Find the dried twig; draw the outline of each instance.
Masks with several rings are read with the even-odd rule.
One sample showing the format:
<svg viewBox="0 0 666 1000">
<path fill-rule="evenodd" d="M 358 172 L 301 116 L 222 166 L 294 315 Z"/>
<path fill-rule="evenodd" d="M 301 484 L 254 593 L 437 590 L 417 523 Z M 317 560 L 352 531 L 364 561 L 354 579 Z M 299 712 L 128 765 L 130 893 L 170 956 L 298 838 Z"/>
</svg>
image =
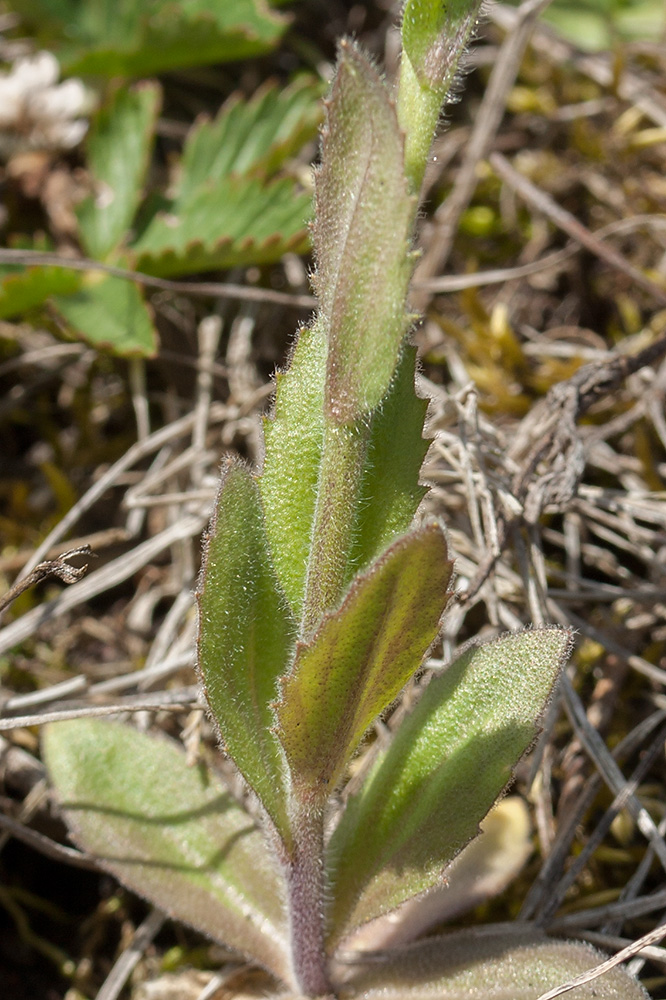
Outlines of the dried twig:
<svg viewBox="0 0 666 1000">
<path fill-rule="evenodd" d="M 583 446 L 576 429 L 578 420 L 595 402 L 611 393 L 632 373 L 666 355 L 666 336 L 662 336 L 647 347 L 633 355 L 616 355 L 607 361 L 583 366 L 571 379 L 553 386 L 540 409 L 531 414 L 527 426 L 538 428 L 538 438 L 525 459 L 512 485 L 512 495 L 522 507 L 522 514 L 511 517 L 501 512 L 498 521 L 497 536 L 501 547 L 506 543 L 509 527 L 523 520 L 534 525 L 547 504 L 561 505 L 573 497 L 583 471 L 585 459 Z M 459 599 L 464 602 L 471 600 L 486 580 L 497 560 L 497 555 L 490 551 L 481 564 L 475 577 Z M 538 468 L 541 463 L 546 463 L 547 471 L 538 476 Z M 518 445 L 514 444 L 514 454 L 524 436 L 517 436 Z"/>
<path fill-rule="evenodd" d="M 666 924 L 662 924 L 654 930 L 643 936 L 607 960 L 587 972 L 576 977 L 565 984 L 543 993 L 537 1000 L 553 1000 L 557 997 L 577 987 L 592 981 L 633 956 L 639 953 L 644 946 L 650 945 L 666 937 Z"/>
<path fill-rule="evenodd" d="M 68 560 L 79 555 L 94 556 L 90 545 L 85 544 L 75 548 L 69 549 L 53 559 L 41 562 L 26 576 L 13 585 L 7 593 L 0 600 L 0 613 L 4 610 L 25 591 L 47 578 L 55 577 L 67 584 L 71 584 L 81 579 L 86 573 L 88 569 L 88 564 L 78 567 L 71 566 Z"/>
<path fill-rule="evenodd" d="M 269 303 L 307 310 L 313 309 L 317 301 L 310 295 L 298 295 L 250 286 L 223 282 L 198 282 L 174 281 L 153 276 L 86 258 L 76 258 L 64 257 L 57 253 L 0 248 L 0 261 L 9 264 L 22 264 L 26 266 L 45 266 L 86 271 L 99 271 L 118 277 L 134 281 L 147 287 L 188 295 Z"/>
</svg>

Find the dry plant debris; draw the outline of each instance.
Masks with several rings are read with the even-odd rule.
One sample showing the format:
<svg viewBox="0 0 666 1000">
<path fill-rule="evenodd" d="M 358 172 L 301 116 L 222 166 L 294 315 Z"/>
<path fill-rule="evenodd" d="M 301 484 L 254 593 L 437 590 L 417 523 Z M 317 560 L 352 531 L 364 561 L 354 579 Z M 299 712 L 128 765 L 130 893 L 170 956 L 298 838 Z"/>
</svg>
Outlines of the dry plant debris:
<svg viewBox="0 0 666 1000">
<path fill-rule="evenodd" d="M 496 919 L 526 917 L 615 951 L 655 927 L 666 914 L 665 774 L 666 690 L 666 50 L 641 42 L 596 55 L 579 52 L 536 19 L 544 3 L 529 0 L 518 10 L 497 4 L 470 59 L 468 94 L 439 140 L 427 178 L 432 210 L 422 221 L 422 252 L 413 296 L 426 317 L 417 331 L 433 441 L 422 476 L 434 486 L 426 504 L 445 519 L 456 558 L 458 603 L 448 617 L 437 664 L 484 624 L 488 634 L 532 621 L 574 625 L 578 648 L 557 706 L 519 787 L 534 811 L 535 853 L 511 892 L 482 910 Z M 50 808 L 36 740 L 40 722 L 89 714 L 139 713 L 141 726 L 159 726 L 182 737 L 193 759 L 211 753 L 211 734 L 199 706 L 193 672 L 194 586 L 221 455 L 231 449 L 256 462 L 259 419 L 272 395 L 271 369 L 283 359 L 290 333 L 312 305 L 301 260 L 291 257 L 268 273 L 232 274 L 194 283 L 145 279 L 162 334 L 162 350 L 155 360 L 122 362 L 24 323 L 5 324 L 0 376 L 5 391 L 0 409 L 3 451 L 0 571 L 9 590 L 15 579 L 33 582 L 44 560 L 63 566 L 63 551 L 90 545 L 98 559 L 70 586 L 25 591 L 6 612 L 0 633 L 1 847 L 14 870 L 0 891 L 8 944 L 27 962 L 40 953 L 42 969 L 31 994 L 70 999 L 171 996 L 166 975 L 198 962 L 223 974 L 182 972 L 176 995 L 203 999 L 227 994 L 225 956 L 182 929 L 164 931 L 162 915 L 143 911 L 105 877 L 85 876 L 84 908 L 58 914 L 49 889 L 20 886 L 30 849 L 49 855 L 39 868 L 43 880 L 76 878 L 62 863 L 90 866 L 90 859 L 56 841 L 64 834 Z M 666 952 L 656 941 L 631 962 L 657 996 L 664 995 Z M 381 19 L 373 19 L 375 47 L 384 45 Z M 23 996 L 8 971 L 9 996 Z"/>
</svg>

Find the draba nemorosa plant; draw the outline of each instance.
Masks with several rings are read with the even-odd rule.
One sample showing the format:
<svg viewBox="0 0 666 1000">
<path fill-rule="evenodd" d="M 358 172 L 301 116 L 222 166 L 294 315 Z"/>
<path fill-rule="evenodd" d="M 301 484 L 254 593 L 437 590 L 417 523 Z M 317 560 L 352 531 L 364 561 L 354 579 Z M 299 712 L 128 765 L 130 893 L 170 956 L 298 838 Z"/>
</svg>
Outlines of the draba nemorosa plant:
<svg viewBox="0 0 666 1000">
<path fill-rule="evenodd" d="M 272 975 L 276 996 L 530 1000 L 595 964 L 596 954 L 583 945 L 551 941 L 530 925 L 476 928 L 413 942 L 407 925 L 400 945 L 369 957 L 353 945 L 373 920 L 378 928 L 407 902 L 441 889 L 452 861 L 478 833 L 479 824 L 510 782 L 513 768 L 538 735 L 539 722 L 570 648 L 570 634 L 556 627 L 535 628 L 467 648 L 424 689 L 388 744 L 376 744 L 361 786 L 342 796 L 352 760 L 373 722 L 399 695 L 436 639 L 450 594 L 452 567 L 442 526 L 434 519 L 413 520 L 426 489 L 419 484 L 426 402 L 415 393 L 415 353 L 408 336 L 413 318 L 406 307 L 418 195 L 438 117 L 479 12 L 474 0 L 406 0 L 402 20 L 402 58 L 396 96 L 361 49 L 343 40 L 326 109 L 321 162 L 316 174 L 315 287 L 320 307 L 311 325 L 300 330 L 287 370 L 278 374 L 274 411 L 264 422 L 265 458 L 260 473 L 231 458 L 224 466 L 200 576 L 198 658 L 201 685 L 224 753 L 242 776 L 253 804 L 251 813 L 232 795 L 215 769 L 188 765 L 180 745 L 121 723 L 87 720 L 51 724 L 44 732 L 44 756 L 74 839 L 120 880 L 172 916 L 200 929 Z M 617 970 L 570 994 L 576 998 L 643 998 L 646 994 L 633 978 Z"/>
</svg>

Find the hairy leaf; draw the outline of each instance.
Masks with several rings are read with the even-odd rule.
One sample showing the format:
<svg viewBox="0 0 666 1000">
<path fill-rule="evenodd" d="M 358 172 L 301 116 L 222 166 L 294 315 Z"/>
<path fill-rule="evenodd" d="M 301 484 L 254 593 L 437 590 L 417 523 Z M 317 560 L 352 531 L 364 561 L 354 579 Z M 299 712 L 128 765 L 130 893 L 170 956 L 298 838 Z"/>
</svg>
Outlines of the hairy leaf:
<svg viewBox="0 0 666 1000">
<path fill-rule="evenodd" d="M 359 49 L 349 42 L 341 44 L 338 68 L 327 108 L 327 122 L 323 133 L 322 164 L 316 179 L 316 221 L 313 229 L 317 263 L 316 286 L 320 304 L 319 321 L 326 333 L 329 347 L 325 404 L 330 418 L 339 423 L 351 423 L 374 409 L 384 396 L 391 382 L 408 324 L 405 302 L 411 267 L 409 245 L 416 203 L 408 194 L 403 167 L 403 140 L 388 92 L 379 75 Z"/>
<path fill-rule="evenodd" d="M 77 212 L 83 245 L 88 255 L 101 259 L 122 242 L 126 236 L 139 203 L 147 169 L 161 93 L 158 84 L 146 81 L 133 87 L 121 87 L 116 90 L 107 106 L 99 111 L 94 121 L 86 143 L 88 164 L 96 191 L 80 205 Z"/>
<path fill-rule="evenodd" d="M 257 484 L 247 469 L 240 465 L 230 464 L 223 476 L 208 537 L 199 588 L 199 668 L 206 696 L 225 748 L 266 809 L 287 844 L 291 838 L 286 812 L 284 765 L 279 744 L 269 729 L 274 721 L 270 705 L 277 693 L 277 678 L 285 672 L 292 650 L 295 625 L 271 564 Z"/>
<path fill-rule="evenodd" d="M 423 428 L 428 402 L 416 395 L 414 388 L 416 350 L 408 345 L 403 351 L 396 374 L 386 396 L 373 415 L 364 473 L 358 504 L 358 510 L 350 559 L 349 576 L 368 565 L 397 536 L 407 531 L 427 488 L 419 486 L 419 475 L 429 444 L 423 437 Z"/>
<path fill-rule="evenodd" d="M 264 420 L 265 456 L 259 484 L 264 504 L 267 530 L 275 568 L 296 617 L 301 613 L 324 439 L 323 401 L 326 366 L 326 343 L 320 324 L 316 321 L 311 328 L 302 329 L 287 371 L 277 374 L 274 415 Z M 354 574 L 368 567 L 395 538 L 407 531 L 426 489 L 418 485 L 419 472 L 429 443 L 421 436 L 428 401 L 417 398 L 414 389 L 415 349 L 404 348 L 397 373 L 386 396 L 372 416 L 368 430 L 367 455 L 356 506 L 355 523 L 345 579 L 350 582 Z"/>
<path fill-rule="evenodd" d="M 403 11 L 402 30 L 403 57 L 408 59 L 421 86 L 435 91 L 441 104 L 449 90 L 465 47 L 477 22 L 480 0 L 449 0 L 444 4 L 439 0 L 407 0 Z"/>
<path fill-rule="evenodd" d="M 44 756 L 67 821 L 78 844 L 96 856 L 101 866 L 170 915 L 188 923 L 289 981 L 282 907 L 283 890 L 273 858 L 252 819 L 238 805 L 215 774 L 202 765 L 189 766 L 181 748 L 171 740 L 151 736 L 126 725 L 88 718 L 45 726 L 43 733 Z"/>
<path fill-rule="evenodd" d="M 361 927 L 345 944 L 345 949 L 366 951 L 393 948 L 415 940 L 429 930 L 472 910 L 481 903 L 496 897 L 515 879 L 534 850 L 529 810 L 524 800 L 519 795 L 509 795 L 498 803 L 482 821 L 480 834 L 461 851 L 447 869 L 446 882 L 417 897 L 406 901 L 395 910 Z"/>
<path fill-rule="evenodd" d="M 329 868 L 335 881 L 331 914 L 331 936 L 334 941 L 358 926 L 441 882 L 444 869 L 478 831 L 478 825 L 511 778 L 512 768 L 537 736 L 539 719 L 570 647 L 570 634 L 563 629 L 547 627 L 504 636 L 485 645 L 469 647 L 427 687 L 413 712 L 404 720 L 387 751 L 380 755 L 359 794 L 350 800 L 330 843 Z"/>
<path fill-rule="evenodd" d="M 281 698 L 276 708 L 279 738 L 283 745 L 295 788 L 307 788 L 327 797 L 338 781 L 345 766 L 376 716 L 391 703 L 418 667 L 437 634 L 440 620 L 449 596 L 447 591 L 452 569 L 443 532 L 437 523 L 432 523 L 396 541 L 366 573 L 355 578 L 340 609 L 326 617 L 311 642 L 298 644 L 292 672 L 281 683 Z"/>
<path fill-rule="evenodd" d="M 485 926 L 431 939 L 390 952 L 386 961 L 361 964 L 347 988 L 349 997 L 359 996 L 367 1000 L 515 1000 L 536 1000 L 543 993 L 591 969 L 606 957 L 586 944 L 549 940 L 529 925 L 517 923 L 513 925 Z M 621 969 L 614 969 L 603 976 L 564 994 L 575 1000 L 648 1000 L 648 994 L 636 980 Z"/>
<path fill-rule="evenodd" d="M 288 369 L 276 377 L 276 397 L 273 417 L 264 419 L 265 455 L 259 485 L 265 510 L 266 526 L 275 569 L 296 617 L 300 615 L 311 541 L 324 431 L 323 403 L 326 357 L 326 342 L 320 327 L 315 323 L 312 328 L 301 329 Z"/>
<path fill-rule="evenodd" d="M 53 304 L 75 334 L 98 348 L 108 348 L 118 355 L 153 356 L 156 349 L 156 335 L 153 325 L 151 311 L 143 298 L 139 287 L 133 282 L 99 272 L 89 272 L 74 295 L 58 295 L 53 297 Z"/>
</svg>

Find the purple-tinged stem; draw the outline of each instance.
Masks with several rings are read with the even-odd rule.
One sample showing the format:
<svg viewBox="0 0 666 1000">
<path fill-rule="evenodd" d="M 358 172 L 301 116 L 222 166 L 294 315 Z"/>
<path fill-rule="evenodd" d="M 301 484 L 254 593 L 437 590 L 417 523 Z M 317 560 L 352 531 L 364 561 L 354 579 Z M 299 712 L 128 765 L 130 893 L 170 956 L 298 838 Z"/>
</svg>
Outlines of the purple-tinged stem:
<svg viewBox="0 0 666 1000">
<path fill-rule="evenodd" d="M 297 983 L 303 994 L 312 998 L 331 994 L 324 943 L 324 875 L 323 852 L 323 809 L 320 803 L 307 803 L 301 798 L 292 817 L 292 828 L 294 832 L 294 846 L 287 864 L 287 886 L 291 944 L 293 968 Z"/>
</svg>

